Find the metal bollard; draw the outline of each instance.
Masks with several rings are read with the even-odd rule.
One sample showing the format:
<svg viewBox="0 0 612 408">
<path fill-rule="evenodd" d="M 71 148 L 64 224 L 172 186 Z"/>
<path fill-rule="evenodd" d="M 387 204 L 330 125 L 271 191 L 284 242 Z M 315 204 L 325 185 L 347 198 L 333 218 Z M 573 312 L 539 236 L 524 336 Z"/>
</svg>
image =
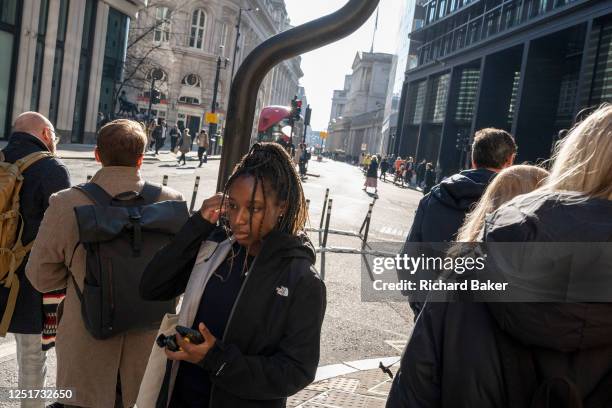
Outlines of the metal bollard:
<svg viewBox="0 0 612 408">
<path fill-rule="evenodd" d="M 93 176 L 91 175 L 87 175 L 86 182 L 90 182 Z"/>
<path fill-rule="evenodd" d="M 196 176 L 194 188 L 191 201 L 190 208 L 190 213 L 194 212 L 193 211 L 199 186 L 200 178 L 200 176 Z"/>
<path fill-rule="evenodd" d="M 310 199 L 306 199 L 306 209 L 307 213 L 309 211 Z"/>
<path fill-rule="evenodd" d="M 326 191 L 324 201 L 322 208 L 322 212 L 320 222 L 319 229 L 322 229 L 325 217 L 325 211 L 329 195 L 329 188 L 327 188 Z"/>
<path fill-rule="evenodd" d="M 329 229 L 331 214 L 333 199 L 329 199 L 327 205 L 327 215 L 325 225 L 325 230 L 323 236 L 322 247 L 323 249 L 326 247 L 328 235 L 329 233 Z M 325 251 L 323 250 L 321 256 L 321 279 L 324 280 L 325 276 Z"/>
<path fill-rule="evenodd" d="M 168 175 L 164 175 L 163 178 L 162 184 L 163 186 L 167 186 L 168 184 Z"/>
<path fill-rule="evenodd" d="M 365 230 L 362 241 L 362 250 L 364 250 L 367 244 L 367 242 L 369 231 L 373 206 L 375 204 L 371 203 L 369 206 L 368 214 L 367 214 L 365 222 Z"/>
</svg>

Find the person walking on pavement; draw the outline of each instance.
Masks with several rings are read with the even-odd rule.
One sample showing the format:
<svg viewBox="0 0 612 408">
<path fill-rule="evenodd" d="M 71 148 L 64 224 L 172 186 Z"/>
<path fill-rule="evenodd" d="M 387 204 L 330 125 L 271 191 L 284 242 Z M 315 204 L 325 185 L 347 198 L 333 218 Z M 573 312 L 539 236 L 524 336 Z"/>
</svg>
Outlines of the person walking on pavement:
<svg viewBox="0 0 612 408">
<path fill-rule="evenodd" d="M 472 169 L 463 171 L 448 178 L 432 188 L 420 201 L 404 248 L 401 252 L 406 253 L 407 249 L 415 247 L 410 243 L 443 242 L 450 242 L 454 240 L 459 229 L 463 223 L 466 215 L 479 200 L 496 173 L 513 164 L 516 155 L 517 147 L 513 137 L 507 131 L 491 128 L 486 128 L 476 132 L 472 147 Z M 409 300 L 416 319 L 422 307 L 422 301 Z M 403 271 L 398 271 L 399 279 L 407 279 Z"/>
<path fill-rule="evenodd" d="M 147 124 L 146 132 L 147 136 L 147 144 L 146 151 L 150 151 L 154 149 L 155 143 L 155 135 L 154 137 L 156 126 L 157 128 L 157 123 L 155 119 L 151 119 Z"/>
<path fill-rule="evenodd" d="M 79 228 L 75 214 L 75 207 L 91 205 L 93 201 L 79 189 L 65 189 L 52 196 L 42 222 L 26 268 L 26 275 L 36 289 L 43 291 L 67 288 L 57 339 L 57 374 L 56 385 L 58 389 L 74 389 L 72 399 L 59 401 L 67 407 L 103 408 L 116 407 L 132 407 L 135 403 L 140 384 L 158 328 L 136 329 L 101 340 L 95 339 L 88 330 L 82 315 L 79 293 L 83 294 L 84 282 L 88 260 L 86 251 L 79 241 Z M 142 191 L 146 183 L 140 173 L 147 137 L 139 123 L 129 120 L 121 119 L 107 123 L 98 133 L 95 157 L 103 166 L 94 176 L 91 181 L 113 197 L 125 192 Z M 162 186 L 157 201 L 182 200 L 182 194 Z M 137 287 L 134 287 L 134 296 L 138 296 Z"/>
<path fill-rule="evenodd" d="M 198 153 L 199 163 L 199 167 L 201 167 L 203 163 L 207 163 L 207 152 L 209 148 L 209 138 L 208 133 L 203 128 L 197 136 Z"/>
<path fill-rule="evenodd" d="M 413 157 L 409 157 L 405 164 L 404 173 L 404 180 L 405 184 L 409 186 L 412 184 L 411 182 L 414 171 L 414 161 Z"/>
<path fill-rule="evenodd" d="M 178 126 L 178 124 L 176 124 L 169 130 L 170 136 L 170 141 L 171 145 L 170 148 L 171 152 L 175 152 L 175 149 L 178 141 L 182 136 L 181 132 Z"/>
<path fill-rule="evenodd" d="M 367 188 L 375 188 L 374 195 L 377 196 L 377 190 L 378 168 L 378 161 L 376 155 L 372 155 L 370 159 L 370 164 L 366 173 L 366 179 L 364 185 L 363 190 L 367 192 Z"/>
<path fill-rule="evenodd" d="M 27 169 L 24 162 L 23 181 L 19 192 L 20 214 L 19 229 L 22 229 L 20 243 L 27 249 L 33 242 L 37 234 L 50 198 L 53 194 L 70 186 L 69 173 L 65 165 L 54 156 L 58 140 L 54 127 L 47 118 L 37 112 L 24 112 L 16 118 L 8 144 L 1 152 L 2 161 L 6 163 L 16 163 L 20 160 L 30 158 Z M 45 387 L 46 363 L 46 351 L 54 345 L 57 307 L 63 297 L 64 291 L 42 293 L 35 289 L 25 275 L 27 254 L 22 258 L 16 258 L 20 261 L 15 270 L 16 281 L 10 282 L 3 279 L 0 284 L 0 310 L 2 317 L 0 328 L 3 337 L 7 331 L 14 334 L 16 345 L 19 389 L 40 389 Z M 44 401 L 21 399 L 21 407 L 36 408 L 44 407 Z M 3 222 L 2 234 L 6 233 L 7 223 Z M 2 243 L 8 237 L 2 236 Z M 0 271 L 1 276 L 8 271 Z"/>
<path fill-rule="evenodd" d="M 158 120 L 158 124 L 155 128 L 153 134 L 155 142 L 155 155 L 159 154 L 159 151 L 165 144 L 167 128 L 164 119 L 160 118 Z"/>
<path fill-rule="evenodd" d="M 223 192 L 204 201 L 200 210 L 193 215 L 171 243 L 162 249 L 149 264 L 140 284 L 141 297 L 151 300 L 172 299 L 184 293 L 182 305 L 178 320 L 180 325 L 199 331 L 205 340 L 202 344 L 189 344 L 177 335 L 179 345 L 183 351 L 175 352 L 164 349 L 168 360 L 156 404 L 160 407 L 284 407 L 288 396 L 295 394 L 313 381 L 319 360 L 320 336 L 326 304 L 325 286 L 314 268 L 315 252 L 304 230 L 307 217 L 306 203 L 297 171 L 290 155 L 277 143 L 256 143 L 237 165 Z M 217 227 L 221 215 L 227 220 Z"/>
<path fill-rule="evenodd" d="M 562 292 L 553 294 L 552 299 L 575 299 L 572 288 L 577 288 L 582 300 L 549 302 L 426 302 L 402 357 L 400 370 L 393 383 L 387 404 L 388 408 L 419 407 L 547 407 L 558 406 L 573 407 L 606 406 L 612 397 L 610 362 L 612 354 L 612 302 L 590 301 L 588 294 L 605 294 L 595 274 L 608 272 L 605 248 L 597 260 L 588 256 L 562 253 L 545 264 L 542 273 L 529 267 L 529 260 L 520 259 L 507 264 L 515 282 L 532 283 L 532 293 L 548 294 L 560 288 Z M 518 243 L 532 256 L 537 256 L 536 243 L 572 243 L 572 248 L 609 242 L 612 232 L 612 106 L 604 105 L 578 124 L 555 147 L 549 176 L 536 191 L 518 196 L 489 215 L 478 234 L 487 245 Z M 533 281 L 534 272 L 540 277 Z"/>
<path fill-rule="evenodd" d="M 389 168 L 389 163 L 388 158 L 383 158 L 380 164 L 380 170 L 381 170 L 379 178 L 386 182 L 386 174 Z"/>
<path fill-rule="evenodd" d="M 180 139 L 178 147 L 181 154 L 178 160 L 178 166 L 182 161 L 185 166 L 186 164 L 186 154 L 190 151 L 192 144 L 192 140 L 189 128 L 185 128 L 181 139 Z"/>
<path fill-rule="evenodd" d="M 423 159 L 416 167 L 416 184 L 417 188 L 422 188 L 425 177 L 426 169 L 426 163 L 427 163 L 425 159 Z"/>
<path fill-rule="evenodd" d="M 426 164 L 426 168 L 424 181 L 424 185 L 423 194 L 425 195 L 429 193 L 436 183 L 436 174 L 432 163 L 431 162 Z"/>
</svg>

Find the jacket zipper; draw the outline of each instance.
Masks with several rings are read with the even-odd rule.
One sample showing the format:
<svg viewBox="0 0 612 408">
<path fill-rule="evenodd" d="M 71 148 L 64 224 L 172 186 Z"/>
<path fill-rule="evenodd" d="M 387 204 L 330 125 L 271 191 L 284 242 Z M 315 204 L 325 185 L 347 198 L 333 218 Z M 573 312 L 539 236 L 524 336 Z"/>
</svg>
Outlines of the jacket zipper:
<svg viewBox="0 0 612 408">
<path fill-rule="evenodd" d="M 252 270 L 255 265 L 258 258 L 259 254 L 254 258 L 252 265 L 247 271 L 245 280 L 242 285 L 237 296 L 229 316 L 221 341 L 224 341 L 227 336 L 228 331 L 237 305 L 251 275 Z M 215 386 L 214 384 L 211 384 L 211 390 L 209 400 L 209 407 L 213 407 L 212 403 Z M 248 254 L 245 255 L 248 257 Z"/>
</svg>

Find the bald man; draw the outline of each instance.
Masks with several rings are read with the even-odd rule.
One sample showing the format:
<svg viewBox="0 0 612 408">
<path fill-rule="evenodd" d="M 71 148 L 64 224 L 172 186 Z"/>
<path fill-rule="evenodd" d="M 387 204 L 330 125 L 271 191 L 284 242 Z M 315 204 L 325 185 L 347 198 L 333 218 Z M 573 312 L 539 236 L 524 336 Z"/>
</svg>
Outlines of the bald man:
<svg viewBox="0 0 612 408">
<path fill-rule="evenodd" d="M 43 295 L 34 289 L 26 277 L 24 271 L 27 260 L 27 256 L 17 270 L 20 284 L 17 300 L 8 331 L 15 334 L 17 349 L 17 361 L 19 368 L 19 389 L 29 388 L 38 389 L 43 387 L 46 370 L 46 350 L 53 345 L 49 340 L 54 338 L 57 308 L 57 299 L 62 298 L 60 293 L 45 294 L 45 304 L 43 308 Z M 47 157 L 36 162 L 23 173 L 24 180 L 20 194 L 20 206 L 23 223 L 22 243 L 27 246 L 36 236 L 51 195 L 59 191 L 71 187 L 68 171 L 64 164 L 54 157 Z M 37 112 L 25 112 L 17 117 L 8 144 L 2 151 L 5 161 L 12 163 L 32 153 L 48 151 L 54 153 L 57 141 L 55 129 L 47 118 Z M 0 289 L 0 314 L 4 316 L 9 290 L 3 286 Z M 22 400 L 21 407 L 44 407 L 43 401 Z"/>
</svg>

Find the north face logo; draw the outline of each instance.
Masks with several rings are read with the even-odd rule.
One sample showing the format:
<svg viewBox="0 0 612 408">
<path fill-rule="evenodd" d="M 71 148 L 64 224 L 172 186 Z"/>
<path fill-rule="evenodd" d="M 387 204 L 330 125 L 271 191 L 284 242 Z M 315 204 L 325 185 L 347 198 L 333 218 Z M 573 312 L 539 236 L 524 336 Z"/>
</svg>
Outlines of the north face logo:
<svg viewBox="0 0 612 408">
<path fill-rule="evenodd" d="M 287 288 L 283 286 L 276 288 L 276 293 L 281 296 L 286 297 L 288 297 L 289 293 L 289 292 L 288 288 Z"/>
</svg>

